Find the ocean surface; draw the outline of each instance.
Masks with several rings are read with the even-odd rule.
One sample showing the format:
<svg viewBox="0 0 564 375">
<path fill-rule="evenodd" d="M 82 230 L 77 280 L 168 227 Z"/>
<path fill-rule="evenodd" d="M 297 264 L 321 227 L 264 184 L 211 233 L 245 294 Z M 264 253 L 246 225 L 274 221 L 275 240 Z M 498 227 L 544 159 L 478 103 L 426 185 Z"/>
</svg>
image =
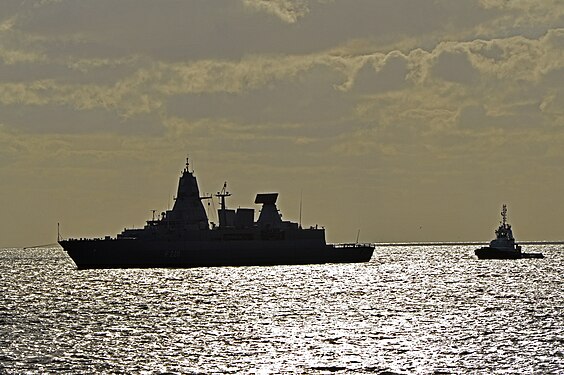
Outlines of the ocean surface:
<svg viewBox="0 0 564 375">
<path fill-rule="evenodd" d="M 501 260 L 477 260 L 473 253 L 474 246 L 430 246 L 377 246 L 371 262 L 362 264 L 186 269 L 77 270 L 61 248 L 0 249 L 0 374 L 90 373 L 173 374 L 205 373 L 410 374 L 490 373 L 507 374 L 564 374 L 564 245 L 526 245 L 526 252 L 544 252 L 545 259 Z"/>
</svg>

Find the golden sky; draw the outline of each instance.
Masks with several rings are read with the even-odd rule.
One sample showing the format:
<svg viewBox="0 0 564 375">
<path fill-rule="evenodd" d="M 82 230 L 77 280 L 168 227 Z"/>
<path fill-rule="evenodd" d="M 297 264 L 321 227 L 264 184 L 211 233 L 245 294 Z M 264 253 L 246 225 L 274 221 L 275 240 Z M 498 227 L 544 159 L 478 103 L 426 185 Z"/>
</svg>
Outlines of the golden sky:
<svg viewBox="0 0 564 375">
<path fill-rule="evenodd" d="M 0 11 L 0 246 L 26 246 L 56 242 L 57 221 L 66 237 L 115 235 L 125 227 L 141 227 L 154 210 L 168 209 L 186 156 L 190 156 L 203 194 L 217 192 L 226 180 L 233 196 L 227 202 L 233 207 L 253 207 L 255 193 L 277 191 L 283 219 L 298 221 L 301 194 L 303 196 L 302 224 L 325 226 L 330 242 L 353 242 L 360 231 L 360 242 L 489 241 L 498 222 L 502 203 L 509 205 L 509 219 L 518 240 L 564 240 L 564 3 L 560 0 L 228 0 L 222 1 L 120 0 L 1 0 Z"/>
</svg>

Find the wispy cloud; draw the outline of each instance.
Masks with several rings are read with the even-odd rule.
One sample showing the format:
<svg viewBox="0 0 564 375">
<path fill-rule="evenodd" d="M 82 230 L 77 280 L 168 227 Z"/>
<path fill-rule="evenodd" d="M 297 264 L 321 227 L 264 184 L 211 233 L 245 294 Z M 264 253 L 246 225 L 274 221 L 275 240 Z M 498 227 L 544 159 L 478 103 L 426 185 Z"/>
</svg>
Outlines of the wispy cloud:
<svg viewBox="0 0 564 375">
<path fill-rule="evenodd" d="M 289 23 L 296 23 L 300 18 L 305 16 L 309 12 L 308 1 L 304 0 L 243 0 L 243 3 L 248 7 L 255 10 L 265 12 L 276 16 L 283 21 Z"/>
</svg>

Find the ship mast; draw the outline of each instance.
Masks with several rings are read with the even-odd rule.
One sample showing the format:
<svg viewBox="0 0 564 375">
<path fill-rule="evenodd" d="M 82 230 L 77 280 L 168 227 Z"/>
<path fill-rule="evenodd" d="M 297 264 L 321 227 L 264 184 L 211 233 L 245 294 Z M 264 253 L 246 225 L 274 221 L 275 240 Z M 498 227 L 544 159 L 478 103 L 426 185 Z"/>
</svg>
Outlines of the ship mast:
<svg viewBox="0 0 564 375">
<path fill-rule="evenodd" d="M 189 172 L 189 157 L 186 157 L 186 165 L 184 171 L 185 172 Z"/>
<path fill-rule="evenodd" d="M 221 191 L 216 193 L 216 197 L 220 198 L 220 225 L 221 227 L 221 223 L 227 223 L 226 218 L 227 220 L 226 213 L 226 207 L 225 198 L 231 196 L 231 194 L 230 193 L 226 191 L 227 187 L 227 182 L 224 182 L 224 183 L 223 187 Z"/>
<path fill-rule="evenodd" d="M 504 228 L 506 226 L 507 218 L 507 206 L 504 204 L 503 203 L 501 215 L 502 215 L 502 224 Z"/>
</svg>

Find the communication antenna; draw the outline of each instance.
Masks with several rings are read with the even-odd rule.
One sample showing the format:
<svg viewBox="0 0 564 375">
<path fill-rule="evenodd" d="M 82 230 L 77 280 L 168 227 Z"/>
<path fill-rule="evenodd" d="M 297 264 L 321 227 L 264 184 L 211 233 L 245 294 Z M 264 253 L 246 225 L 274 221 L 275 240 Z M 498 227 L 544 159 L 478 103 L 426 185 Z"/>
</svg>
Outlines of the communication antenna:
<svg viewBox="0 0 564 375">
<path fill-rule="evenodd" d="M 58 221 L 57 226 L 57 241 L 61 241 L 62 239 L 60 233 L 60 224 Z"/>
<path fill-rule="evenodd" d="M 358 229 L 356 240 L 356 244 L 358 244 L 359 241 L 360 229 Z"/>
<path fill-rule="evenodd" d="M 299 228 L 302 228 L 302 211 L 303 193 L 303 188 L 300 193 L 300 198 L 299 215 Z"/>
</svg>

